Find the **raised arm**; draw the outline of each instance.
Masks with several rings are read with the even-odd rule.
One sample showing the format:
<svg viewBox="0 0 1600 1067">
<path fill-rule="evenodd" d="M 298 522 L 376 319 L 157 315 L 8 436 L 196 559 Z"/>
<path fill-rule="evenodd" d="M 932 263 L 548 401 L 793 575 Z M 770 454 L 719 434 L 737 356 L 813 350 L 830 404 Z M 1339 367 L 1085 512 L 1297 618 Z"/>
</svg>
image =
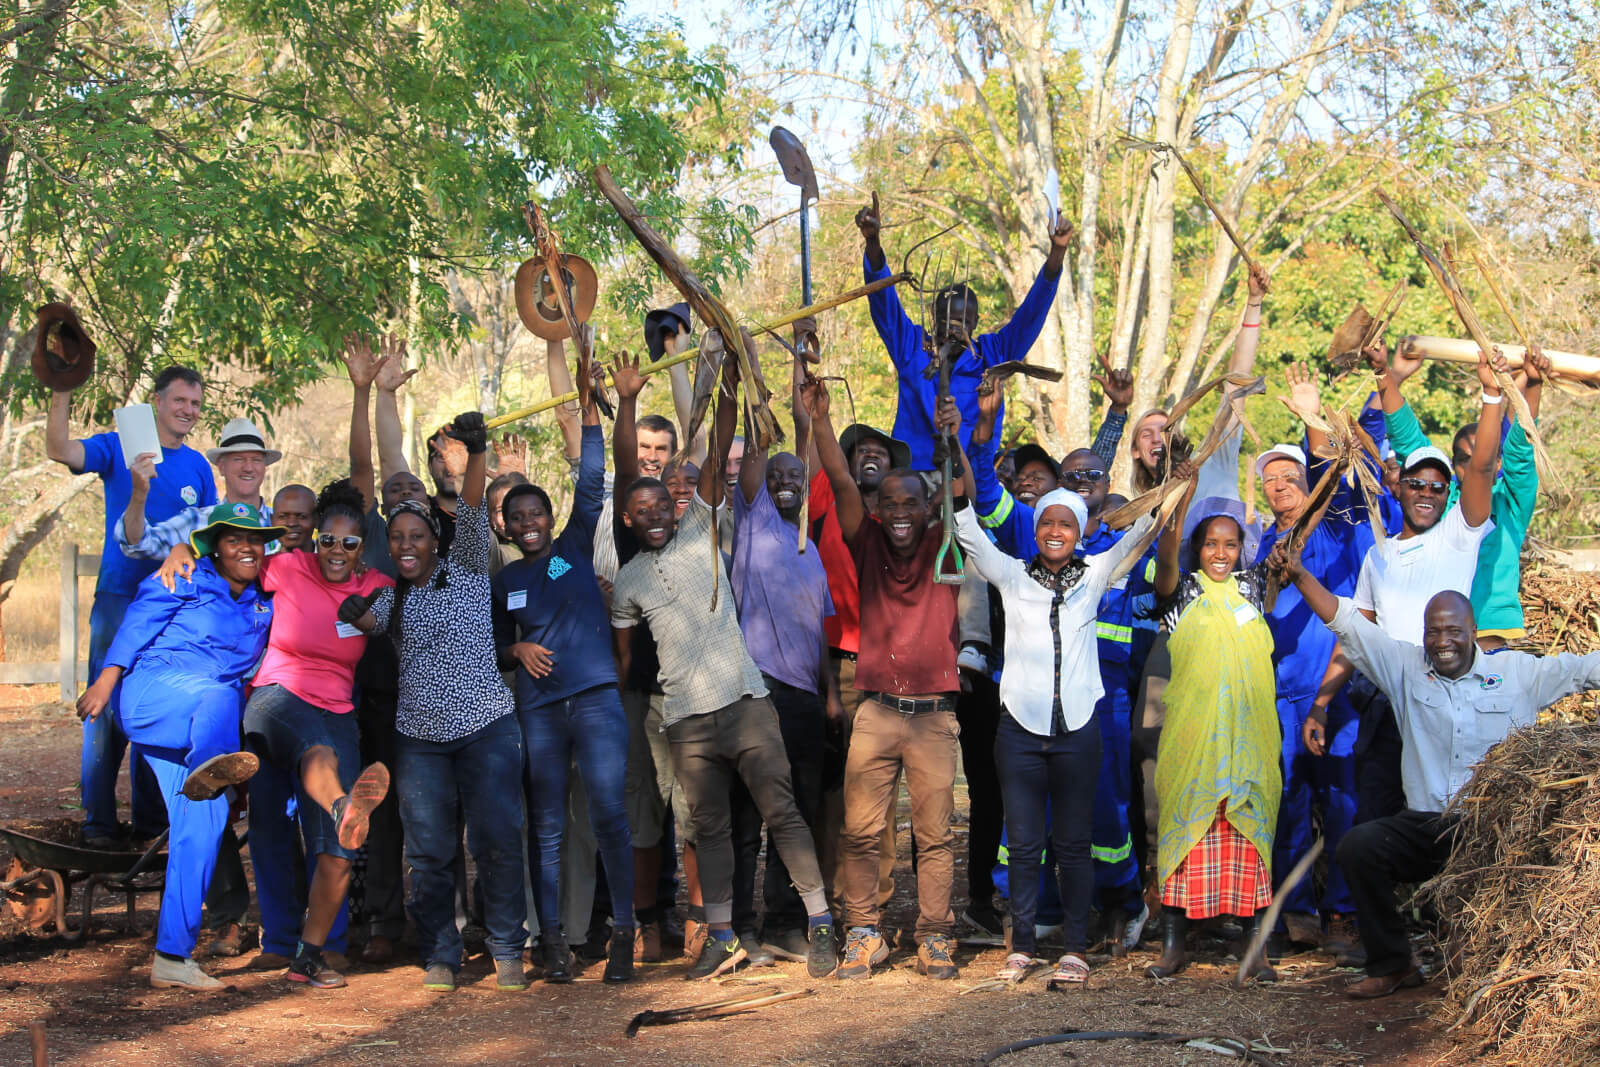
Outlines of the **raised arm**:
<svg viewBox="0 0 1600 1067">
<path fill-rule="evenodd" d="M 546 340 L 546 361 L 548 382 L 551 396 L 559 396 L 574 391 L 574 378 L 566 359 L 564 340 Z M 569 462 L 580 459 L 582 452 L 582 438 L 580 421 L 581 397 L 577 406 L 570 402 L 559 405 L 555 408 L 555 416 L 562 436 L 564 453 Z M 581 328 L 593 334 L 591 328 L 586 325 Z"/>
<path fill-rule="evenodd" d="M 404 452 L 405 432 L 400 417 L 396 394 L 398 390 L 418 372 L 414 369 L 405 370 L 406 343 L 393 335 L 386 335 L 380 339 L 380 356 L 384 357 L 384 362 L 377 370 L 374 383 L 378 390 L 374 413 L 374 418 L 379 460 L 379 489 L 392 474 L 409 471 Z"/>
<path fill-rule="evenodd" d="M 75 473 L 83 472 L 86 458 L 84 445 L 81 440 L 73 439 L 70 434 L 70 425 L 72 393 L 68 391 L 54 391 L 47 414 L 45 440 L 47 457 L 51 460 L 63 464 Z"/>
<path fill-rule="evenodd" d="M 151 482 L 157 476 L 154 453 L 140 453 L 129 468 L 131 487 L 129 500 L 117 529 L 117 539 L 126 554 L 134 555 L 145 538 L 146 526 L 144 511 Z M 79 445 L 82 449 L 81 442 L 72 442 Z"/>
<path fill-rule="evenodd" d="M 1509 369 L 1502 354 L 1497 347 L 1492 354 L 1480 352 L 1478 371 L 1482 397 L 1472 455 L 1461 476 L 1459 504 L 1463 517 L 1470 527 L 1477 528 L 1489 519 L 1491 513 L 1493 482 L 1499 464 L 1504 402 L 1496 372 L 1508 374 Z"/>
<path fill-rule="evenodd" d="M 826 386 L 819 379 L 810 378 L 803 389 L 803 398 L 810 416 L 820 464 L 827 476 L 835 498 L 835 513 L 846 541 L 852 540 L 865 518 L 865 507 L 860 492 L 850 472 L 847 460 L 835 435 L 829 412 L 829 396 Z"/>
<path fill-rule="evenodd" d="M 1264 297 L 1270 286 L 1270 281 L 1265 272 L 1252 269 L 1248 272 L 1248 297 L 1245 312 L 1228 369 L 1232 374 L 1248 374 L 1253 370 L 1259 345 Z"/>
<path fill-rule="evenodd" d="M 624 349 L 616 357 L 612 371 L 613 382 L 618 394 L 617 414 L 613 426 L 613 441 L 614 493 L 620 514 L 620 501 L 627 488 L 639 477 L 637 439 L 637 397 L 647 383 L 645 377 L 639 373 L 639 358 Z"/>
<path fill-rule="evenodd" d="M 372 387 L 378 373 L 388 361 L 388 357 L 381 354 L 374 356 L 366 339 L 359 335 L 349 335 L 340 354 L 353 388 L 349 444 L 350 477 L 353 485 L 362 493 L 364 510 L 370 511 L 377 501 L 376 471 L 373 464 L 370 408 Z"/>
<path fill-rule="evenodd" d="M 1307 363 L 1291 363 L 1285 372 L 1290 400 L 1294 405 L 1296 413 L 1308 416 L 1320 416 L 1322 411 L 1319 388 L 1314 373 Z M 1328 446 L 1328 435 L 1322 430 L 1314 427 L 1310 422 L 1305 422 L 1305 429 L 1309 457 Z"/>
<path fill-rule="evenodd" d="M 1074 239 L 1075 229 L 1064 213 L 1058 212 L 1049 235 L 1050 249 L 1045 263 L 1014 313 L 1005 324 L 990 335 L 997 345 L 985 353 L 986 362 L 993 363 L 1015 360 L 1024 360 L 1036 341 L 1054 304 L 1059 285 L 1066 250 Z"/>
<path fill-rule="evenodd" d="M 460 495 L 461 503 L 468 508 L 477 508 L 482 504 L 486 488 L 487 454 L 487 432 L 483 415 L 477 411 L 459 414 L 445 431 L 447 436 L 462 443 L 467 450 L 468 458 Z"/>
<path fill-rule="evenodd" d="M 764 485 L 769 448 L 759 440 L 760 435 L 756 434 L 752 425 L 750 411 L 746 407 L 745 449 L 739 473 L 739 488 L 746 506 L 753 504 Z"/>
<path fill-rule="evenodd" d="M 1185 459 L 1172 474 L 1175 479 L 1188 479 L 1188 484 L 1177 508 L 1159 535 L 1156 559 L 1156 572 L 1153 584 L 1157 595 L 1162 598 L 1169 597 L 1176 591 L 1181 577 L 1180 554 L 1184 521 L 1197 484 L 1195 467 L 1191 461 Z"/>
<path fill-rule="evenodd" d="M 739 411 L 739 373 L 738 360 L 731 350 L 723 360 L 715 420 L 714 442 L 715 452 L 701 468 L 697 488 L 700 499 L 716 509 L 723 502 L 725 491 L 724 473 L 733 438 L 737 430 L 737 419 Z"/>
<path fill-rule="evenodd" d="M 1526 351 L 1522 368 L 1518 376 L 1518 381 L 1531 416 L 1538 419 L 1544 383 L 1549 373 L 1551 364 L 1549 358 L 1545 356 L 1540 345 L 1531 342 Z"/>
<path fill-rule="evenodd" d="M 691 423 L 694 405 L 694 387 L 689 373 L 696 363 L 678 363 L 666 371 L 670 387 L 676 421 L 680 433 L 686 433 Z M 693 440 L 684 442 L 689 458 L 700 467 L 705 467 L 707 441 L 703 425 Z M 666 337 L 664 343 L 664 357 L 672 357 L 687 347 L 690 335 L 688 329 L 680 327 L 677 332 Z"/>
</svg>

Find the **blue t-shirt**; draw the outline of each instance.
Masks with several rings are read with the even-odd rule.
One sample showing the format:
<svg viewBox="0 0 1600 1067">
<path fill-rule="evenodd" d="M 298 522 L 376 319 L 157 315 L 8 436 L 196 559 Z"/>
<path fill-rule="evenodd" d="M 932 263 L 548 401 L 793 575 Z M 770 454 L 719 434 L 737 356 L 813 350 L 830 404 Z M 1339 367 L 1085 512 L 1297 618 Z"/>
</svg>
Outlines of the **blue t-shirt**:
<svg viewBox="0 0 1600 1067">
<path fill-rule="evenodd" d="M 514 688 L 518 710 L 536 708 L 600 686 L 616 686 L 617 678 L 612 651 L 610 622 L 592 563 L 593 545 L 603 501 L 604 439 L 599 426 L 584 426 L 580 466 L 571 518 L 546 555 L 537 559 L 520 559 L 505 565 L 491 581 L 497 650 L 502 653 L 517 641 L 532 641 L 552 651 L 554 663 L 551 673 L 537 680 L 518 664 L 514 671 Z"/>
<path fill-rule="evenodd" d="M 114 531 L 129 502 L 132 492 L 131 476 L 124 461 L 118 434 L 109 431 L 82 439 L 85 455 L 82 473 L 94 473 L 102 479 L 105 501 L 105 531 L 96 592 L 132 597 L 136 594 L 140 581 L 158 568 L 161 561 L 128 558 L 121 550 Z M 188 507 L 213 507 L 217 501 L 214 475 L 211 466 L 200 452 L 183 444 L 175 448 L 163 448 L 163 462 L 157 465 L 143 512 L 148 523 L 162 522 Z"/>
</svg>

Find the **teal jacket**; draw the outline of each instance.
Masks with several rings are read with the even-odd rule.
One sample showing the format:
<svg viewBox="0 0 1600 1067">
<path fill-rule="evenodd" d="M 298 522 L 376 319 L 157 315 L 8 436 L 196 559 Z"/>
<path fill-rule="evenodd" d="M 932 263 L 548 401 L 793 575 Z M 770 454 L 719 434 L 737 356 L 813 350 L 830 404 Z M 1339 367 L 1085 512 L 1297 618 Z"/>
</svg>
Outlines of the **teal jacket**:
<svg viewBox="0 0 1600 1067">
<path fill-rule="evenodd" d="M 1521 631 L 1525 625 L 1520 596 L 1520 551 L 1533 515 L 1539 487 L 1534 452 L 1523 428 L 1513 419 L 1504 435 L 1500 477 L 1493 483 L 1491 517 L 1495 527 L 1482 541 L 1471 591 L 1471 599 L 1479 631 Z M 1408 454 L 1430 443 L 1408 403 L 1385 416 L 1389 441 L 1403 465 Z M 1447 507 L 1456 507 L 1460 487 L 1453 482 Z"/>
</svg>

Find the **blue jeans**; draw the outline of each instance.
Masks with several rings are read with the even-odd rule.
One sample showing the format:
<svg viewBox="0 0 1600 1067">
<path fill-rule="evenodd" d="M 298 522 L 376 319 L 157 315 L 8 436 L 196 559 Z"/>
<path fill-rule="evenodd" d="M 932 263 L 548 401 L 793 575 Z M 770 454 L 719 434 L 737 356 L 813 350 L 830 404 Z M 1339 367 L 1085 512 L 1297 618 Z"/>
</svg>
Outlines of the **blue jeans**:
<svg viewBox="0 0 1600 1067">
<path fill-rule="evenodd" d="M 1003 714 L 996 734 L 995 753 L 1003 794 L 1009 862 L 1013 952 L 1034 953 L 1036 946 L 1034 929 L 1039 883 L 1034 876 L 1048 835 L 1056 856 L 1058 882 L 1064 911 L 1063 938 L 1066 952 L 1082 954 L 1087 948 L 1087 926 L 1094 881 L 1091 847 L 1095 797 L 1102 746 L 1099 724 L 1094 717 L 1080 729 L 1043 738 L 1026 730 L 1008 714 Z"/>
<path fill-rule="evenodd" d="M 251 847 L 262 926 L 261 941 L 263 950 L 291 956 L 296 949 L 306 903 L 299 867 L 303 864 L 306 884 L 314 877 L 317 857 L 322 854 L 353 860 L 356 853 L 340 847 L 331 815 L 309 798 L 300 782 L 299 763 L 308 749 L 321 745 L 334 750 L 341 786 L 348 791 L 360 770 L 358 731 L 353 714 L 338 714 L 313 706 L 281 685 L 270 685 L 254 690 L 243 713 L 246 743 L 261 759 L 261 767 L 249 783 Z M 349 901 L 344 901 L 324 945 L 333 952 L 345 952 Z M 302 864 L 296 862 L 304 837 Z"/>
<path fill-rule="evenodd" d="M 568 769 L 574 757 L 587 795 L 590 821 L 601 855 L 616 928 L 632 928 L 633 860 L 625 802 L 626 759 L 628 751 L 628 726 L 616 686 L 606 684 L 561 700 L 517 712 L 525 748 L 524 785 L 535 836 L 528 858 L 541 934 L 562 934 L 560 907 L 561 852 L 567 815 Z"/>
<path fill-rule="evenodd" d="M 224 795 L 202 803 L 189 800 L 181 791 L 187 775 L 209 758 L 239 750 L 240 690 L 215 681 L 156 666 L 133 670 L 124 679 L 121 715 L 136 752 L 148 759 L 161 788 L 170 823 L 166 876 L 158 922 L 156 949 L 182 958 L 192 955 L 203 912 L 203 904 L 217 864 L 219 845 L 226 825 L 229 803 Z"/>
<path fill-rule="evenodd" d="M 1354 748 L 1361 722 L 1343 691 L 1329 705 L 1326 733 L 1328 749 L 1323 757 L 1315 757 L 1303 746 L 1302 728 L 1315 693 L 1294 700 L 1280 697 L 1276 703 L 1282 731 L 1283 793 L 1274 840 L 1272 864 L 1275 894 L 1282 880 L 1311 846 L 1316 835 L 1313 823 L 1313 809 L 1320 807 L 1328 861 L 1327 882 L 1319 905 L 1311 877 L 1303 878 L 1283 901 L 1283 912 L 1309 914 L 1352 914 L 1356 905 L 1336 855 L 1339 843 L 1355 821 L 1357 803 Z"/>
<path fill-rule="evenodd" d="M 117 686 L 105 711 L 95 719 L 84 720 L 80 776 L 81 802 L 85 812 L 84 837 L 117 837 L 121 833 L 117 813 L 116 784 L 128 739 L 119 717 L 121 686 Z M 135 753 L 130 765 L 132 792 L 131 814 L 135 837 L 154 837 L 166 826 L 166 819 L 161 789 L 145 758 Z M 88 666 L 90 683 L 94 682 L 104 664 L 104 659 L 133 598 L 110 593 L 96 592 L 91 610 Z"/>
<path fill-rule="evenodd" d="M 507 715 L 464 737 L 450 742 L 434 742 L 396 735 L 396 772 L 410 881 L 407 905 L 416 928 L 424 967 L 439 963 L 458 970 L 464 946 L 455 923 L 455 899 L 458 819 L 464 814 L 467 844 L 476 863 L 483 899 L 489 951 L 495 960 L 517 960 L 527 939 L 522 846 L 523 816 L 519 790 L 523 761 L 523 739 L 515 716 Z"/>
</svg>

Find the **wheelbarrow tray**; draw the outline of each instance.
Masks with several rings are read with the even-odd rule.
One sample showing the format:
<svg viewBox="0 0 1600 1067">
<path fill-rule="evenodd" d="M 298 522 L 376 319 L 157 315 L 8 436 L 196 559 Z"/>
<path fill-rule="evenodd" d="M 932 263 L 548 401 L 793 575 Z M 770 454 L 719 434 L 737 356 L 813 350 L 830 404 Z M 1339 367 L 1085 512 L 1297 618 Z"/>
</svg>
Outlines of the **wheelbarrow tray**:
<svg viewBox="0 0 1600 1067">
<path fill-rule="evenodd" d="M 17 856 L 30 866 L 64 872 L 123 876 L 144 858 L 146 851 L 100 850 L 48 840 L 8 827 L 0 826 L 0 835 L 6 839 Z"/>
</svg>

